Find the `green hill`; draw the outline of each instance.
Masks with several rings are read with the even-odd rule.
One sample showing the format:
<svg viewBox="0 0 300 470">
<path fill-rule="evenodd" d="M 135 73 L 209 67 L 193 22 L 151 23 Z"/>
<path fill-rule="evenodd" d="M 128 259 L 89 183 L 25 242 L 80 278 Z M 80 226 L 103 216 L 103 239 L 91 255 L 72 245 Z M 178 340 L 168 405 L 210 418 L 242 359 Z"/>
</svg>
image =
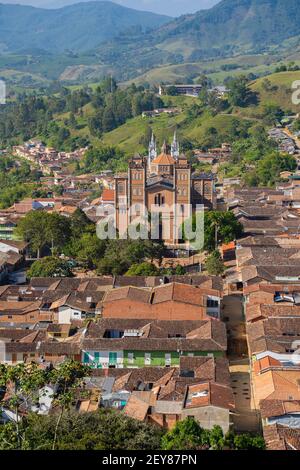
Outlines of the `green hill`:
<svg viewBox="0 0 300 470">
<path fill-rule="evenodd" d="M 124 32 L 129 34 L 136 33 L 140 34 L 144 31 L 158 27 L 170 19 L 168 17 L 126 8 L 108 1 L 93 1 L 85 3 L 79 3 L 59 9 L 49 10 L 27 6 L 0 4 L 0 51 L 31 53 L 38 55 L 42 50 L 53 52 L 62 52 L 69 49 L 75 52 L 84 51 L 94 48 L 104 41 L 109 40 Z"/>
<path fill-rule="evenodd" d="M 128 37 L 118 38 L 100 47 L 97 51 L 98 56 L 102 62 L 114 66 L 122 67 L 123 78 L 139 75 L 155 68 L 178 64 L 194 63 L 209 59 L 216 59 L 245 54 L 257 54 L 269 51 L 273 53 L 280 52 L 284 50 L 295 51 L 299 50 L 300 22 L 300 15 L 299 0 L 234 0 L 224 0 L 212 8 L 190 15 L 186 15 L 165 24 L 159 28 L 154 33 L 141 35 L 133 40 Z M 138 42 L 140 48 L 135 48 Z"/>
<path fill-rule="evenodd" d="M 161 145 L 165 139 L 171 143 L 175 129 L 177 131 L 178 137 L 181 142 L 185 141 L 191 143 L 195 146 L 201 146 L 210 145 L 213 141 L 212 135 L 216 134 L 221 142 L 228 140 L 234 128 L 238 129 L 247 124 L 247 118 L 234 116 L 229 114 L 220 114 L 215 116 L 205 113 L 197 117 L 190 117 L 189 114 L 191 107 L 197 100 L 193 98 L 186 98 L 184 103 L 180 97 L 173 97 L 169 104 L 181 106 L 183 111 L 177 116 L 171 116 L 163 115 L 153 118 L 144 118 L 140 116 L 129 121 L 122 126 L 104 135 L 101 142 L 107 145 L 117 145 L 127 154 L 131 154 L 145 151 L 145 146 L 150 128 L 155 134 L 159 145 Z"/>
<path fill-rule="evenodd" d="M 244 108 L 235 108 L 234 113 L 244 117 L 259 119 L 261 118 L 267 105 L 275 105 L 281 108 L 286 113 L 299 113 L 300 109 L 300 105 L 293 104 L 292 99 L 292 95 L 294 91 L 292 87 L 293 82 L 300 80 L 300 71 L 293 72 L 285 72 L 275 73 L 255 80 L 250 86 L 251 90 L 257 95 L 257 104 Z"/>
<path fill-rule="evenodd" d="M 300 70 L 295 72 L 282 72 L 270 75 L 264 78 L 261 78 L 254 82 L 251 88 L 255 92 L 259 93 L 259 99 L 261 105 L 268 103 L 274 103 L 280 106 L 285 111 L 291 110 L 294 112 L 300 112 L 300 106 L 293 104 L 292 99 L 292 95 L 293 91 L 292 86 L 293 82 L 300 80 Z"/>
</svg>

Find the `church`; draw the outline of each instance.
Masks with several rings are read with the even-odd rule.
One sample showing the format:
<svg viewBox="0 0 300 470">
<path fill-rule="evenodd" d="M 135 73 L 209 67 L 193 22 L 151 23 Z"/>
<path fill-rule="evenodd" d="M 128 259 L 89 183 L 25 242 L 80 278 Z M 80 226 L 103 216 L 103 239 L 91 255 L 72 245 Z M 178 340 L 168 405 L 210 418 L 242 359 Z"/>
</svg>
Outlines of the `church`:
<svg viewBox="0 0 300 470">
<path fill-rule="evenodd" d="M 180 152 L 180 146 L 175 132 L 171 147 L 164 142 L 160 154 L 158 154 L 155 137 L 152 135 L 147 156 L 137 155 L 130 159 L 127 173 L 120 174 L 115 176 L 115 193 L 116 225 L 118 230 L 122 234 L 122 227 L 128 227 L 139 215 L 139 207 L 145 207 L 151 215 L 155 212 L 159 215 L 159 227 L 155 239 L 160 239 L 165 241 L 168 246 L 173 247 L 180 244 L 179 228 L 185 220 L 191 216 L 197 205 L 203 205 L 207 210 L 215 208 L 215 186 L 214 175 L 194 172 L 185 155 Z M 132 207 L 138 208 L 132 215 Z"/>
</svg>

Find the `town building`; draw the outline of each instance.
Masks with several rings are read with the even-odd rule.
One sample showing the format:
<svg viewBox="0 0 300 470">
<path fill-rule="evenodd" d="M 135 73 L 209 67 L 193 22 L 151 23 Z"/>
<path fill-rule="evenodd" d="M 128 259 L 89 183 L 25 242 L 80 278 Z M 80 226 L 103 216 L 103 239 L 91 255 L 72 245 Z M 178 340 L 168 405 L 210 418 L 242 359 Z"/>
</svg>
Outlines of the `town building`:
<svg viewBox="0 0 300 470">
<path fill-rule="evenodd" d="M 201 84 L 173 84 L 171 85 L 160 85 L 159 88 L 159 95 L 161 96 L 167 94 L 170 88 L 174 89 L 177 95 L 182 95 L 194 97 L 198 97 L 199 94 L 203 87 Z"/>
<path fill-rule="evenodd" d="M 196 357 L 201 356 L 222 357 L 227 349 L 226 330 L 224 324 L 216 320 L 198 321 L 154 321 L 150 319 L 140 320 L 107 319 L 103 318 L 96 324 L 91 322 L 85 332 L 82 344 L 82 362 L 94 368 L 123 368 L 156 366 L 163 367 L 177 367 L 182 356 Z"/>
<path fill-rule="evenodd" d="M 174 245 L 179 244 L 182 238 L 181 229 L 182 223 L 190 217 L 198 205 L 207 209 L 215 208 L 216 199 L 214 175 L 192 172 L 191 166 L 188 162 L 186 156 L 180 153 L 180 147 L 175 133 L 171 148 L 165 142 L 159 155 L 157 155 L 156 143 L 153 135 L 149 147 L 148 157 L 137 155 L 130 160 L 127 173 L 115 175 L 115 192 L 116 226 L 120 233 L 125 233 L 131 224 L 145 224 L 145 210 L 158 220 L 154 238 L 164 240 L 167 244 Z M 151 226 L 153 230 L 153 221 Z"/>
</svg>

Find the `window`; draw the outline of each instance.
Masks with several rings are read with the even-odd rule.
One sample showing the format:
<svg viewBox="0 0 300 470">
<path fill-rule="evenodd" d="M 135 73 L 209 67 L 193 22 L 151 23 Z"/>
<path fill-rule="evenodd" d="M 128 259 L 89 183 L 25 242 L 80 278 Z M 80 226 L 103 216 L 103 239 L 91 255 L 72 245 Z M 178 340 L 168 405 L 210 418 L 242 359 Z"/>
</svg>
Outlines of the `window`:
<svg viewBox="0 0 300 470">
<path fill-rule="evenodd" d="M 207 299 L 207 307 L 210 308 L 218 308 L 219 306 L 219 302 L 216 300 L 211 299 Z"/>
<path fill-rule="evenodd" d="M 151 365 L 151 353 L 145 353 L 145 365 Z"/>
<path fill-rule="evenodd" d="M 133 364 L 134 362 L 134 353 L 128 353 L 128 362 L 129 364 Z"/>
<path fill-rule="evenodd" d="M 204 186 L 204 195 L 210 195 L 211 193 L 211 184 L 209 183 L 205 183 Z"/>
<path fill-rule="evenodd" d="M 155 204 L 156 206 L 160 206 L 164 204 L 165 202 L 165 198 L 160 196 L 162 195 L 161 194 L 157 194 L 155 197 Z"/>
<path fill-rule="evenodd" d="M 100 352 L 95 352 L 94 355 L 94 361 L 97 363 L 101 362 L 100 361 Z"/>
</svg>

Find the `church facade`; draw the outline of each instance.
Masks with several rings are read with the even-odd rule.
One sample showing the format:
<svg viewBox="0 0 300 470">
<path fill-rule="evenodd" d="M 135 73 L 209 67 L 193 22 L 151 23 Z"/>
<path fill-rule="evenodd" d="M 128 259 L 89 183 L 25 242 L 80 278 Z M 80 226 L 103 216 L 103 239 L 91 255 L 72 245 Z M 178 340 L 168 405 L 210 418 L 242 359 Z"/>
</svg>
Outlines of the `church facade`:
<svg viewBox="0 0 300 470">
<path fill-rule="evenodd" d="M 163 240 L 168 244 L 173 246 L 180 244 L 180 228 L 185 220 L 191 216 L 197 205 L 203 205 L 206 210 L 215 208 L 215 192 L 214 175 L 194 172 L 185 155 L 180 153 L 180 147 L 175 133 L 171 147 L 164 143 L 159 156 L 153 134 L 149 146 L 148 157 L 138 155 L 133 157 L 129 162 L 128 173 L 115 175 L 115 195 L 116 223 L 117 229 L 121 233 L 139 217 L 143 216 L 142 212 L 145 207 L 148 214 L 157 221 L 154 238 Z"/>
</svg>

